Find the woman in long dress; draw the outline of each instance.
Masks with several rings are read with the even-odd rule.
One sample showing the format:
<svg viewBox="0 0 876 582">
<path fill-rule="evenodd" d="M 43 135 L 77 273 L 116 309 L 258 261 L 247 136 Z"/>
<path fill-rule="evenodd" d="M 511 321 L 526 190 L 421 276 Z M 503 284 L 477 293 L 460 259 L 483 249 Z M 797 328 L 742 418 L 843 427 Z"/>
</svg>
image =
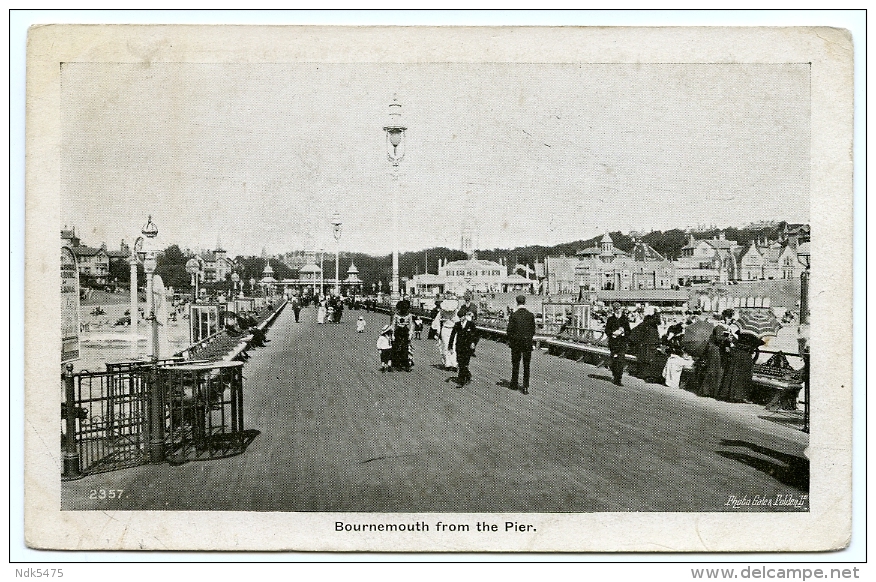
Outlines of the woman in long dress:
<svg viewBox="0 0 876 582">
<path fill-rule="evenodd" d="M 638 376 L 647 382 L 659 382 L 661 377 L 664 363 L 663 358 L 658 358 L 658 348 L 660 344 L 659 323 L 659 316 L 655 314 L 650 314 L 645 316 L 641 323 L 631 331 L 630 341 L 636 345 L 637 369 Z"/>
<path fill-rule="evenodd" d="M 440 328 L 438 331 L 438 340 L 439 350 L 442 360 L 442 366 L 448 370 L 457 368 L 458 364 L 455 352 L 450 348 L 450 339 L 454 326 L 459 320 L 456 312 L 458 307 L 458 302 L 455 300 L 443 300 L 441 306 L 441 311 L 439 315 L 440 321 Z"/>
<path fill-rule="evenodd" d="M 714 328 L 706 347 L 701 363 L 703 367 L 703 374 L 700 389 L 700 396 L 713 397 L 717 397 L 720 388 L 724 370 L 722 353 L 726 343 L 726 336 L 727 328 L 719 325 Z"/>
<path fill-rule="evenodd" d="M 396 306 L 396 312 L 393 317 L 392 367 L 398 370 L 411 371 L 412 361 L 410 350 L 410 339 L 412 335 L 413 323 L 413 318 L 410 312 L 410 303 L 406 300 L 400 300 Z"/>
<path fill-rule="evenodd" d="M 326 316 L 327 311 L 326 307 L 325 300 L 321 300 L 319 304 L 317 312 L 317 324 L 324 324 Z"/>
<path fill-rule="evenodd" d="M 750 402 L 753 365 L 759 354 L 759 347 L 764 344 L 761 339 L 749 333 L 742 332 L 733 343 L 728 354 L 727 366 L 716 398 L 730 402 Z"/>
</svg>

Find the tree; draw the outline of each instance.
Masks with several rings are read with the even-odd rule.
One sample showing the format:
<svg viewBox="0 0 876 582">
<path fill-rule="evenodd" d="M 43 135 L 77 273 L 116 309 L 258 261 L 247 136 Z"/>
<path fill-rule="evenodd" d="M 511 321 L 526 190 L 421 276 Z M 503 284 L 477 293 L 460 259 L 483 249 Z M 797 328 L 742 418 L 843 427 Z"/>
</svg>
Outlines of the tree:
<svg viewBox="0 0 876 582">
<path fill-rule="evenodd" d="M 185 256 L 178 245 L 173 244 L 157 256 L 156 274 L 161 276 L 163 282 L 166 287 L 173 287 L 176 289 L 189 287 L 192 279 L 184 267 L 189 257 Z"/>
</svg>

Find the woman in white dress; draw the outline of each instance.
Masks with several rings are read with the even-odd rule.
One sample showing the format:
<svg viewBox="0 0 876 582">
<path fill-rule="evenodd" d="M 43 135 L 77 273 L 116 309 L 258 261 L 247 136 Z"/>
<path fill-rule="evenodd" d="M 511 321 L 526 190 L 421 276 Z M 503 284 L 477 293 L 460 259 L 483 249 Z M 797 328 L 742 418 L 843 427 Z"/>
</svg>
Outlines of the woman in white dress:
<svg viewBox="0 0 876 582">
<path fill-rule="evenodd" d="M 456 369 L 458 365 L 455 352 L 449 347 L 450 337 L 455 325 L 459 320 L 456 312 L 459 306 L 458 301 L 454 299 L 442 300 L 441 310 L 438 316 L 440 323 L 438 339 L 439 352 L 442 359 L 442 364 L 445 369 Z"/>
<path fill-rule="evenodd" d="M 326 312 L 327 314 L 326 304 L 325 300 L 320 301 L 317 313 L 317 324 L 325 324 Z"/>
</svg>

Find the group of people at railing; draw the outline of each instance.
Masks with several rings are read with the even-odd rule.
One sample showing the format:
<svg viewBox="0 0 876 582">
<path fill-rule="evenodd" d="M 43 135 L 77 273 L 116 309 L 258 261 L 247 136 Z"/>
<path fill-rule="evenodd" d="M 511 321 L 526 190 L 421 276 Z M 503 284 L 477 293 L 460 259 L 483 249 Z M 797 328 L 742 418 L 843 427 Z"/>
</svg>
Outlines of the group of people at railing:
<svg viewBox="0 0 876 582">
<path fill-rule="evenodd" d="M 685 320 L 674 322 L 661 334 L 661 313 L 656 310 L 646 314 L 639 324 L 630 328 L 626 313 L 616 304 L 613 315 L 609 318 L 605 329 L 611 354 L 613 375 L 616 383 L 620 383 L 627 351 L 637 357 L 632 371 L 646 382 L 663 384 L 676 388 L 683 386 L 688 390 L 702 396 L 730 402 L 751 402 L 753 371 L 763 339 L 736 326 L 734 320 L 734 309 L 725 309 L 717 322 L 709 322 L 695 315 L 688 315 Z"/>
</svg>

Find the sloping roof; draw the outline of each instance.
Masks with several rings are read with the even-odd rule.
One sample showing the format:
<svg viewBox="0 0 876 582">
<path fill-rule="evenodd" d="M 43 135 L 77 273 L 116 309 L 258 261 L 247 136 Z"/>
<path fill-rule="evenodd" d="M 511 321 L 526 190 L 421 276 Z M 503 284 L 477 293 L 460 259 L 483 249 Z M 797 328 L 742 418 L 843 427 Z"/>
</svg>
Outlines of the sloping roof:
<svg viewBox="0 0 876 582">
<path fill-rule="evenodd" d="M 84 246 L 72 247 L 73 252 L 77 256 L 95 256 L 101 252 L 108 254 L 106 250 L 100 248 L 96 248 Z"/>
<path fill-rule="evenodd" d="M 738 246 L 738 243 L 735 241 L 724 239 L 706 239 L 702 242 L 705 242 L 711 246 L 716 249 L 722 250 L 726 250 Z"/>
<path fill-rule="evenodd" d="M 640 241 L 636 243 L 631 253 L 633 260 L 642 262 L 663 261 L 666 259 L 648 244 Z"/>
<path fill-rule="evenodd" d="M 612 243 L 613 245 L 613 241 L 610 236 L 609 233 L 605 233 L 601 240 L 601 243 Z"/>
<path fill-rule="evenodd" d="M 299 270 L 299 273 L 318 273 L 322 271 L 319 266 L 314 264 L 310 264 L 306 265 Z"/>
<path fill-rule="evenodd" d="M 597 255 L 601 253 L 601 248 L 597 246 L 593 246 L 577 251 L 576 255 L 580 256 L 593 255 Z"/>
</svg>

